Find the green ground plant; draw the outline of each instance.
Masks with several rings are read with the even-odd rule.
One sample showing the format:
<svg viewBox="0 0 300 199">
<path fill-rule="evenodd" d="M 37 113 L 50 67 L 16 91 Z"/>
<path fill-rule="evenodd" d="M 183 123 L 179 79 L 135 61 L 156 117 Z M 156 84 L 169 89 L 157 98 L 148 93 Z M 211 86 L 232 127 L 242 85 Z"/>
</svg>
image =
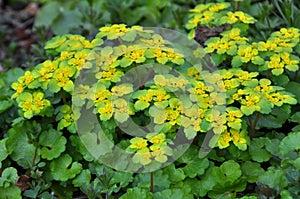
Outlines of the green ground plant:
<svg viewBox="0 0 300 199">
<path fill-rule="evenodd" d="M 297 198 L 300 194 L 300 144 L 300 114 L 298 104 L 300 99 L 299 84 L 299 58 L 300 48 L 298 27 L 281 27 L 264 37 L 255 38 L 251 29 L 257 20 L 249 14 L 236 10 L 240 4 L 220 3 L 199 4 L 191 10 L 185 27 L 190 31 L 189 36 L 193 38 L 199 26 L 209 29 L 224 26 L 221 32 L 205 41 L 203 48 L 199 45 L 200 52 L 197 56 L 205 58 L 209 55 L 213 63 L 219 68 L 215 71 L 209 71 L 200 63 L 196 66 L 186 58 L 184 52 L 174 47 L 168 39 L 157 33 L 139 26 L 128 26 L 123 24 L 104 25 L 94 37 L 86 38 L 81 35 L 65 34 L 54 37 L 45 44 L 45 51 L 50 58 L 26 71 L 15 69 L 1 74 L 0 87 L 0 118 L 1 122 L 0 159 L 1 166 L 0 185 L 0 198 L 75 198 L 84 195 L 88 198 L 210 198 Z M 98 161 L 93 152 L 86 147 L 86 142 L 91 142 L 95 148 L 100 144 L 96 141 L 104 139 L 93 133 L 93 125 L 87 125 L 84 137 L 77 133 L 82 112 L 78 111 L 83 105 L 93 109 L 108 140 L 123 149 L 132 159 L 131 172 L 122 172 L 130 166 L 119 165 L 118 170 L 105 166 Z M 154 130 L 143 136 L 129 135 L 119 129 L 118 124 L 125 124 L 131 117 L 136 124 L 143 126 L 153 120 Z M 152 70 L 153 81 L 137 88 L 134 82 L 145 83 L 136 77 L 132 83 L 124 82 L 122 78 L 136 68 L 136 74 L 146 74 L 145 69 Z M 180 127 L 184 128 L 182 136 L 190 145 L 186 152 L 176 161 L 169 161 L 176 150 L 183 146 L 179 144 L 175 147 L 173 140 L 178 134 Z M 90 71 L 93 78 L 92 83 L 78 82 L 84 71 Z M 211 151 L 198 154 L 208 133 L 210 137 L 205 144 Z M 109 145 L 101 151 L 111 152 L 113 146 Z M 137 173 L 146 168 L 152 173 Z M 185 98 L 179 98 L 176 92 L 184 94 Z M 107 42 L 118 43 L 112 46 L 106 45 Z M 150 68 L 138 68 L 139 64 Z M 158 169 L 165 164 L 169 165 Z"/>
</svg>

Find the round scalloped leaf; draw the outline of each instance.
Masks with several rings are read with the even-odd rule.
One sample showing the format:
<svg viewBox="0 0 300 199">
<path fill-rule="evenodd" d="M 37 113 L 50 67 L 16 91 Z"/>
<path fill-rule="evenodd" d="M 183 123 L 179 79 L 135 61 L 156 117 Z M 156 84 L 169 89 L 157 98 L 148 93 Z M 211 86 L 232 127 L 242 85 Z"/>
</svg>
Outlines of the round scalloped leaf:
<svg viewBox="0 0 300 199">
<path fill-rule="evenodd" d="M 58 158 L 54 160 L 50 163 L 50 167 L 51 173 L 54 179 L 60 181 L 66 181 L 66 180 L 74 178 L 76 175 L 80 173 L 82 169 L 82 165 L 80 163 L 76 162 L 72 162 L 72 158 L 71 156 L 67 154 L 63 154 Z"/>
<path fill-rule="evenodd" d="M 289 152 L 299 150 L 300 148 L 300 143 L 299 145 L 300 139 L 300 132 L 293 132 L 291 133 L 290 133 L 283 139 L 279 145 L 279 148 L 280 152 L 283 156 L 288 154 Z"/>
<path fill-rule="evenodd" d="M 7 167 L 9 168 L 5 168 L 2 173 L 0 179 L 0 187 L 2 187 L 6 188 L 10 186 L 12 184 L 16 183 L 16 182 L 18 178 L 17 170 L 16 169 L 12 167 Z"/>
<path fill-rule="evenodd" d="M 287 186 L 288 184 L 288 182 L 286 178 L 283 170 L 281 169 L 277 169 L 275 170 L 269 170 L 264 173 L 264 174 L 259 177 L 258 182 L 260 182 L 266 185 L 272 189 L 277 188 L 283 188 Z"/>
<path fill-rule="evenodd" d="M 60 156 L 61 153 L 64 152 L 66 147 L 65 146 L 67 142 L 66 138 L 63 135 L 62 137 L 62 133 L 53 129 L 48 130 L 50 131 L 45 131 L 41 133 L 39 140 L 39 144 L 42 146 L 41 149 L 41 157 L 48 160 L 51 160 Z"/>
<path fill-rule="evenodd" d="M 91 172 L 87 169 L 83 170 L 82 170 L 80 174 L 73 179 L 72 184 L 76 187 L 80 187 L 85 184 L 88 185 L 90 184 L 91 176 Z"/>
<path fill-rule="evenodd" d="M 205 171 L 209 166 L 209 162 L 207 158 L 204 158 L 202 159 L 198 157 L 198 152 L 197 148 L 193 147 L 190 147 L 187 152 L 177 160 L 180 162 L 186 164 L 186 166 L 182 168 L 182 169 L 187 177 L 193 178 L 197 176 L 198 175 L 202 175 L 206 172 Z"/>
<path fill-rule="evenodd" d="M 151 194 L 148 190 L 136 187 L 128 189 L 127 188 L 127 192 L 119 198 L 122 199 L 131 199 L 135 198 L 142 199 L 153 199 L 152 192 Z"/>
<path fill-rule="evenodd" d="M 254 161 L 261 162 L 265 162 L 269 160 L 272 156 L 272 154 L 265 149 L 266 144 L 271 141 L 270 140 L 269 138 L 264 138 L 260 137 L 262 138 L 255 138 L 250 142 L 249 149 L 249 153 L 251 157 Z"/>
<path fill-rule="evenodd" d="M 265 171 L 264 170 L 259 163 L 249 161 L 245 161 L 241 166 L 241 171 L 242 169 L 243 174 L 247 176 L 247 181 L 250 183 L 254 183 L 258 181 L 259 176 L 263 175 Z"/>
<path fill-rule="evenodd" d="M 0 141 L 0 168 L 2 168 L 2 166 L 1 161 L 5 160 L 10 153 L 9 152 L 7 149 L 6 144 L 6 142 L 8 138 L 6 138 L 1 140 Z"/>
<path fill-rule="evenodd" d="M 15 186 L 9 186 L 11 187 L 3 188 L 5 187 L 0 187 L 0 191 L 1 195 L 0 194 L 0 199 L 22 199 L 21 193 L 21 189 L 19 187 Z"/>
<path fill-rule="evenodd" d="M 233 160 L 229 160 L 229 161 L 224 162 L 220 167 L 215 170 L 215 177 L 218 182 L 222 184 L 226 183 L 230 183 L 231 184 L 235 181 L 239 179 L 242 174 L 242 172 L 238 163 Z"/>
<path fill-rule="evenodd" d="M 150 103 L 147 102 L 142 100 L 137 100 L 134 105 L 134 107 L 137 111 L 142 110 L 143 110 L 149 107 Z"/>
<path fill-rule="evenodd" d="M 31 163 L 34 157 L 35 151 L 35 145 L 31 144 L 27 136 L 28 129 L 26 129 L 25 125 L 18 125 L 8 131 L 8 139 L 6 142 L 7 150 L 11 153 L 10 158 L 15 161 L 16 161 L 18 165 L 24 168 L 29 168 L 32 166 Z M 36 156 L 35 163 L 39 162 L 40 158 L 39 150 Z"/>
</svg>

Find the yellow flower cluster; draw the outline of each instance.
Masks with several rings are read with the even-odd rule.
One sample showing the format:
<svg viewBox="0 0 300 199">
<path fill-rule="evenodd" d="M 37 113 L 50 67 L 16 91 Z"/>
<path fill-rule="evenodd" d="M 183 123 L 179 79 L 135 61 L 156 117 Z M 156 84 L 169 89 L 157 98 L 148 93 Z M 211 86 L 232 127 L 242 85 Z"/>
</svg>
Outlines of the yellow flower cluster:
<svg viewBox="0 0 300 199">
<path fill-rule="evenodd" d="M 172 154 L 171 148 L 167 146 L 167 144 L 166 137 L 164 133 L 150 133 L 144 138 L 136 137 L 131 139 L 129 147 L 128 146 L 127 151 L 132 152 L 136 152 L 132 158 L 133 162 L 142 164 L 143 165 L 147 165 L 151 163 L 152 161 L 156 161 L 160 163 L 164 163 L 168 161 L 168 156 Z"/>
<path fill-rule="evenodd" d="M 217 37 L 212 38 L 208 40 L 207 39 L 206 45 L 208 46 L 204 49 L 207 53 L 211 53 L 215 51 L 217 51 L 218 54 L 222 54 L 235 55 L 237 51 L 238 46 L 240 45 L 244 45 L 248 39 L 244 37 L 241 37 L 241 33 L 240 29 L 236 28 L 231 29 L 220 34 L 223 36 L 221 38 Z"/>
<path fill-rule="evenodd" d="M 42 111 L 51 106 L 50 101 L 46 99 L 44 99 L 44 94 L 41 92 L 35 92 L 31 93 L 27 92 L 24 92 L 20 94 L 17 99 L 16 99 L 19 105 L 23 112 L 24 117 L 29 119 L 33 117 L 35 115 L 42 114 Z"/>
<path fill-rule="evenodd" d="M 200 4 L 195 7 L 195 8 L 190 10 L 189 18 L 190 18 L 186 25 L 186 28 L 190 30 L 189 37 L 192 38 L 194 37 L 194 30 L 195 30 L 197 26 L 210 26 L 210 27 L 223 25 L 224 24 L 251 24 L 255 22 L 256 20 L 251 16 L 241 11 L 232 12 L 226 10 L 230 7 L 230 3 L 226 2 L 222 2 L 220 3 L 214 3 Z"/>
</svg>

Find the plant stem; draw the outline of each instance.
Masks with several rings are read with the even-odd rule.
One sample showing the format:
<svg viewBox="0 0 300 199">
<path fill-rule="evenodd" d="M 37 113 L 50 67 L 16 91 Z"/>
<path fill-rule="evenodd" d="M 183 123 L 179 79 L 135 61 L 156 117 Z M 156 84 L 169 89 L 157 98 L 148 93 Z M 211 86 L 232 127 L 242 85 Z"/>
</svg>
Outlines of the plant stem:
<svg viewBox="0 0 300 199">
<path fill-rule="evenodd" d="M 34 166 L 37 153 L 38 148 L 37 145 L 38 144 L 36 144 L 33 156 L 32 162 L 31 163 L 31 167 L 33 167 Z"/>
<path fill-rule="evenodd" d="M 257 113 L 254 121 L 252 123 L 252 119 L 249 117 L 250 128 L 251 130 L 249 137 L 250 135 L 250 139 L 252 139 L 254 136 L 255 132 L 255 128 L 259 119 L 260 115 L 261 114 Z"/>
<path fill-rule="evenodd" d="M 60 91 L 62 99 L 64 104 L 68 104 L 67 103 L 64 93 L 63 89 L 60 90 Z"/>
<path fill-rule="evenodd" d="M 150 174 L 150 187 L 149 191 L 152 192 L 153 192 L 153 181 L 154 175 L 152 171 Z"/>
<path fill-rule="evenodd" d="M 239 10 L 240 3 L 241 2 L 237 1 L 235 3 L 235 9 L 234 7 L 235 11 L 237 11 Z"/>
<path fill-rule="evenodd" d="M 299 70 L 298 69 L 295 73 L 293 80 L 296 81 L 298 77 Z"/>
</svg>

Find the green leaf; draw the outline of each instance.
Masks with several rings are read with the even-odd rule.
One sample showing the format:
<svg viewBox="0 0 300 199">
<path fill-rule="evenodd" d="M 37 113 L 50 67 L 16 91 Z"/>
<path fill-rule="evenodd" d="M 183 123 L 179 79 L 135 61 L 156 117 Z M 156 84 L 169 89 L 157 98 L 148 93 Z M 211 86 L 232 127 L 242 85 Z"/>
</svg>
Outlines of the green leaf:
<svg viewBox="0 0 300 199">
<path fill-rule="evenodd" d="M 126 121 L 129 117 L 129 114 L 127 113 L 115 112 L 114 117 L 116 120 L 117 121 L 122 123 Z"/>
<path fill-rule="evenodd" d="M 270 114 L 265 114 L 260 116 L 256 126 L 256 129 L 263 128 L 263 127 L 270 128 L 280 128 L 286 121 L 289 118 L 291 110 L 289 109 L 291 109 L 289 105 L 284 105 L 280 107 L 275 107 L 271 112 Z"/>
<path fill-rule="evenodd" d="M 31 144 L 26 132 L 30 135 L 29 130 L 24 126 L 21 124 L 17 126 L 16 126 L 8 131 L 8 139 L 6 142 L 7 150 L 11 153 L 10 157 L 20 165 L 21 167 L 26 168 L 30 168 L 32 163 L 32 161 L 35 156 L 35 163 L 39 162 L 40 156 L 39 151 L 35 152 L 35 145 Z"/>
<path fill-rule="evenodd" d="M 85 160 L 89 162 L 93 160 L 94 158 L 89 152 L 86 147 L 85 147 L 83 143 L 78 135 L 71 135 L 69 138 L 70 142 L 71 140 L 71 145 L 76 148 L 77 151 L 82 155 Z"/>
<path fill-rule="evenodd" d="M 59 12 L 60 7 L 60 3 L 56 1 L 51 2 L 47 3 L 38 11 L 35 21 L 34 26 L 37 27 L 41 26 L 50 27 L 52 24 L 55 18 L 59 15 L 60 11 Z"/>
<path fill-rule="evenodd" d="M 300 157 L 299 156 L 296 160 L 295 159 L 293 163 L 295 167 L 299 170 L 300 170 Z"/>
<path fill-rule="evenodd" d="M 125 172 L 121 172 L 117 171 L 115 172 L 111 171 L 113 172 L 113 176 L 109 184 L 114 188 L 112 188 L 115 193 L 119 192 L 121 188 L 128 186 L 128 184 L 132 182 L 134 178 L 132 173 Z M 117 185 L 119 186 L 116 186 Z"/>
<path fill-rule="evenodd" d="M 259 137 L 261 138 L 255 138 L 250 142 L 249 149 L 249 153 L 251 157 L 254 161 L 261 162 L 265 162 L 269 160 L 272 156 L 265 148 L 266 143 L 270 140 L 267 138 Z"/>
<path fill-rule="evenodd" d="M 134 107 L 137 111 L 142 110 L 143 110 L 149 107 L 150 103 L 147 102 L 142 100 L 137 100 L 134 105 Z"/>
<path fill-rule="evenodd" d="M 126 41 L 131 42 L 129 41 L 134 41 L 136 37 L 137 34 L 135 30 L 132 30 L 128 32 L 123 36 L 121 38 Z"/>
<path fill-rule="evenodd" d="M 61 35 L 69 33 L 71 29 L 80 27 L 82 14 L 79 10 L 75 9 L 71 10 L 64 6 L 64 12 L 60 12 L 60 15 L 55 18 L 51 25 L 51 28 L 56 35 Z M 60 7 L 62 7 L 61 5 Z"/>
<path fill-rule="evenodd" d="M 288 182 L 284 174 L 284 171 L 281 169 L 272 169 L 267 171 L 262 175 L 259 177 L 258 182 L 264 183 L 263 184 L 268 186 L 273 189 L 279 188 L 281 189 L 287 186 L 288 184 Z"/>
<path fill-rule="evenodd" d="M 290 81 L 288 77 L 289 76 L 283 75 L 279 75 L 281 76 L 272 76 L 272 83 L 273 81 L 276 85 L 280 86 L 285 87 Z"/>
<path fill-rule="evenodd" d="M 279 148 L 280 152 L 283 156 L 288 154 L 289 152 L 299 150 L 300 148 L 299 139 L 300 141 L 300 132 L 294 132 L 290 133 L 283 139 L 279 145 Z"/>
<path fill-rule="evenodd" d="M 21 193 L 21 189 L 19 187 L 15 186 L 9 186 L 11 187 L 3 188 L 5 187 L 0 187 L 0 199 L 22 199 Z"/>
<path fill-rule="evenodd" d="M 224 162 L 215 172 L 215 176 L 214 176 L 218 182 L 222 184 L 227 183 L 231 184 L 235 181 L 239 179 L 239 178 L 242 174 L 239 164 L 233 160 L 231 160 Z"/>
<path fill-rule="evenodd" d="M 182 168 L 175 168 L 175 165 L 174 164 L 170 164 L 169 166 L 163 169 L 163 172 L 167 174 L 169 176 L 168 178 L 172 183 L 177 182 L 183 181 L 185 178 L 186 177 Z"/>
<path fill-rule="evenodd" d="M 288 190 L 282 190 L 280 193 L 281 198 L 284 199 L 293 199 L 293 198 Z"/>
<path fill-rule="evenodd" d="M 171 183 L 169 179 L 168 180 L 168 175 L 161 170 L 158 170 L 153 173 L 154 177 L 153 179 L 154 181 L 154 189 L 157 191 L 161 191 L 169 188 Z M 138 186 L 144 188 L 149 188 L 150 184 L 149 177 L 150 177 L 150 173 L 139 173 L 134 179 L 133 185 L 136 186 Z"/>
<path fill-rule="evenodd" d="M 213 54 L 211 57 L 212 60 L 216 66 L 219 66 L 222 62 L 226 60 L 226 54 Z"/>
<path fill-rule="evenodd" d="M 296 98 L 299 104 L 300 101 L 300 91 L 299 86 L 300 88 L 300 83 L 296 82 L 290 81 L 285 88 L 285 90 L 295 95 Z"/>
<path fill-rule="evenodd" d="M 154 119 L 154 123 L 159 124 L 163 124 L 165 122 L 167 115 L 166 117 L 166 113 L 165 109 L 161 109 L 155 106 L 151 106 L 149 110 L 150 117 L 151 115 Z"/>
<path fill-rule="evenodd" d="M 257 182 L 258 178 L 266 172 L 264 170 L 259 163 L 249 161 L 245 161 L 241 166 L 241 169 L 243 173 L 247 178 L 247 180 L 249 183 L 253 183 Z"/>
<path fill-rule="evenodd" d="M 193 128 L 192 126 L 189 127 L 184 129 L 184 131 L 185 135 L 188 140 L 194 139 L 197 134 L 197 133 Z"/>
<path fill-rule="evenodd" d="M 2 168 L 2 164 L 1 161 L 5 160 L 10 153 L 7 148 L 6 146 L 6 142 L 8 138 L 3 138 L 5 139 L 0 140 L 0 168 Z"/>
<path fill-rule="evenodd" d="M 91 172 L 89 170 L 85 169 L 86 170 L 82 170 L 81 173 L 72 180 L 72 184 L 76 187 L 80 187 L 84 184 L 88 185 L 90 184 L 91 176 Z"/>
<path fill-rule="evenodd" d="M 259 56 L 255 56 L 254 60 L 251 62 L 257 65 L 263 65 L 264 63 L 264 59 Z"/>
<path fill-rule="evenodd" d="M 2 173 L 0 179 L 0 187 L 2 187 L 6 188 L 10 186 L 11 185 L 12 185 L 17 182 L 18 176 L 17 171 L 16 169 L 12 167 L 7 167 L 9 168 L 5 168 Z"/>
<path fill-rule="evenodd" d="M 187 196 L 182 189 L 167 189 L 160 192 L 157 192 L 153 194 L 153 198 L 156 199 L 163 199 L 161 198 L 168 199 L 178 199 L 191 198 Z"/>
<path fill-rule="evenodd" d="M 13 103 L 13 101 L 11 100 L 2 100 L 4 101 L 0 101 L 0 115 L 2 113 L 11 107 L 12 107 Z"/>
<path fill-rule="evenodd" d="M 256 111 L 255 107 L 247 106 L 243 106 L 242 104 L 241 109 L 242 113 L 243 113 L 247 116 L 252 115 L 250 114 L 254 114 L 252 113 Z"/>
<path fill-rule="evenodd" d="M 214 171 L 216 167 L 215 168 L 211 162 L 210 166 L 203 176 L 200 177 L 200 180 L 199 180 L 195 178 L 187 178 L 184 182 L 188 184 L 192 187 L 192 192 L 197 196 L 200 198 L 201 198 L 207 195 L 207 192 L 213 190 L 216 184 L 217 184 L 216 179 L 217 178 L 211 177 L 214 175 Z"/>
<path fill-rule="evenodd" d="M 48 88 L 50 92 L 54 93 L 58 93 L 56 92 L 60 91 L 61 88 L 59 87 L 57 82 L 54 80 L 50 80 L 48 84 Z"/>
<path fill-rule="evenodd" d="M 202 175 L 209 166 L 209 162 L 207 158 L 204 158 L 202 159 L 198 157 L 198 152 L 197 148 L 193 147 L 190 147 L 184 154 L 183 156 L 178 159 L 178 162 L 187 164 L 182 169 L 187 177 L 193 178 L 197 176 L 198 175 Z"/>
<path fill-rule="evenodd" d="M 62 137 L 62 133 L 53 129 L 48 130 L 50 131 L 45 131 L 41 133 L 39 140 L 39 144 L 42 146 L 41 149 L 41 157 L 48 160 L 51 160 L 60 156 L 61 153 L 64 152 L 66 147 L 65 146 L 67 142 L 66 138 L 63 135 Z"/>
<path fill-rule="evenodd" d="M 129 188 L 125 194 L 120 197 L 120 199 L 153 199 L 152 195 L 148 190 L 139 188 L 137 187 L 133 187 L 135 188 Z"/>
<path fill-rule="evenodd" d="M 53 177 L 55 180 L 64 181 L 74 178 L 77 174 L 79 174 L 82 169 L 82 165 L 80 163 L 76 162 L 72 162 L 72 158 L 71 156 L 67 154 L 63 154 L 58 158 L 54 160 L 50 163 L 50 167 L 51 173 Z"/>
<path fill-rule="evenodd" d="M 292 115 L 289 119 L 289 121 L 297 123 L 300 123 L 300 112 L 296 112 L 296 113 Z"/>
<path fill-rule="evenodd" d="M 237 56 L 234 56 L 231 62 L 231 64 L 233 68 L 237 68 L 241 66 L 243 63 L 241 60 L 239 55 L 235 55 Z"/>
</svg>

